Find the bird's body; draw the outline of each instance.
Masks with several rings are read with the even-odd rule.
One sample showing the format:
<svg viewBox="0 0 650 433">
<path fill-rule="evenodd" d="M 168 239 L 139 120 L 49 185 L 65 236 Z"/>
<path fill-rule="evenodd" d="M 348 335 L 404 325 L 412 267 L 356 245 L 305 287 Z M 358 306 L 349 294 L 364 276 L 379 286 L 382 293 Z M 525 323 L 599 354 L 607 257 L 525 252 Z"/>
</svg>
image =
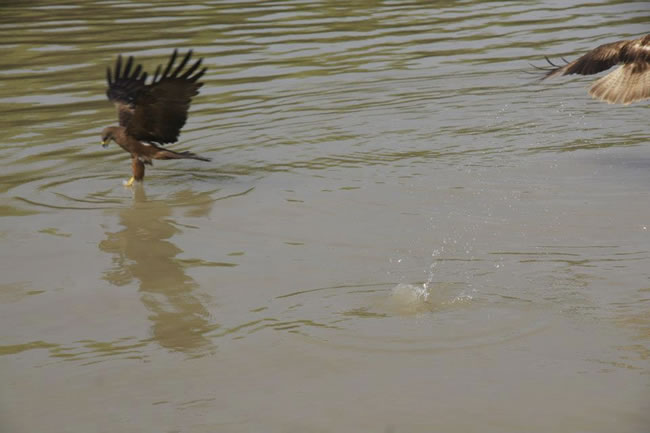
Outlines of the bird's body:
<svg viewBox="0 0 650 433">
<path fill-rule="evenodd" d="M 589 93 L 595 98 L 611 103 L 617 103 L 628 104 L 650 98 L 650 34 L 631 40 L 623 40 L 602 45 L 590 51 L 574 61 L 568 62 L 564 65 L 557 65 L 546 59 L 552 67 L 542 68 L 547 71 L 543 79 L 572 74 L 589 75 L 598 73 L 619 64 L 618 68 L 596 81 L 590 88 Z"/>
<path fill-rule="evenodd" d="M 146 84 L 147 73 L 142 71 L 141 65 L 136 66 L 132 71 L 133 57 L 129 57 L 123 69 L 121 55 L 117 59 L 114 72 L 108 67 L 107 74 L 108 87 L 107 96 L 116 106 L 120 126 L 106 127 L 102 133 L 102 143 L 105 147 L 113 139 L 122 149 L 131 154 L 133 174 L 127 185 L 144 178 L 145 164 L 151 165 L 153 159 L 193 159 L 205 161 L 211 160 L 189 152 L 176 152 L 163 148 L 161 144 L 177 142 L 180 131 L 186 121 L 191 99 L 202 85 L 198 80 L 205 72 L 205 68 L 198 70 L 203 59 L 200 59 L 183 72 L 191 56 L 190 50 L 176 67 L 177 50 L 175 50 L 162 74 L 159 65 L 150 84 Z"/>
</svg>

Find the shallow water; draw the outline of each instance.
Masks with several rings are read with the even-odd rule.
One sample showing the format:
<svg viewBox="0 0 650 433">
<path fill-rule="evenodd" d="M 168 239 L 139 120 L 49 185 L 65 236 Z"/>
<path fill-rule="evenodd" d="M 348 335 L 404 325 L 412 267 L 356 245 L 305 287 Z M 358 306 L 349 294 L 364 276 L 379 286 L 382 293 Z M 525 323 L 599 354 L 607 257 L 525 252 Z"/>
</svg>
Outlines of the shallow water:
<svg viewBox="0 0 650 433">
<path fill-rule="evenodd" d="M 0 59 L 0 167 L 0 427 L 7 432 L 159 431 L 164 432 L 396 432 L 536 431 L 643 432 L 650 428 L 650 187 L 647 103 L 617 107 L 592 100 L 585 91 L 593 77 L 537 83 L 530 64 L 543 65 L 543 56 L 572 58 L 596 45 L 647 33 L 650 11 L 646 2 L 336 1 L 202 2 L 187 6 L 180 2 L 72 1 L 61 7 L 45 1 L 5 2 L 0 8 L 3 55 Z M 99 145 L 101 128 L 116 122 L 113 106 L 105 99 L 105 69 L 119 53 L 135 55 L 150 70 L 176 47 L 193 48 L 209 68 L 176 150 L 189 149 L 214 161 L 158 161 L 142 184 L 129 190 L 120 183 L 130 175 L 129 157 L 113 144 L 107 151 Z"/>
</svg>

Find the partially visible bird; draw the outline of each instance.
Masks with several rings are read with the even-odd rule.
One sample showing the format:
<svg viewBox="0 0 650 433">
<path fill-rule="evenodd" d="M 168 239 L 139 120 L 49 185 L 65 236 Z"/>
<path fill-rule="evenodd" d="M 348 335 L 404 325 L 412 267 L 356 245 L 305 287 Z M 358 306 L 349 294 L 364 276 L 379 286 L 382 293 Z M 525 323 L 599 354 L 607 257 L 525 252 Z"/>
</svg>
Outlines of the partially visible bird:
<svg viewBox="0 0 650 433">
<path fill-rule="evenodd" d="M 176 142 L 181 129 L 185 124 L 192 97 L 198 94 L 198 89 L 204 84 L 197 81 L 204 75 L 207 68 L 199 69 L 203 59 L 200 59 L 184 71 L 192 55 L 191 50 L 184 56 L 178 65 L 174 65 L 177 58 L 177 50 L 175 50 L 161 74 L 162 65 L 158 66 L 150 83 L 146 84 L 147 72 L 142 72 L 142 66 L 138 65 L 133 69 L 133 56 L 128 57 L 123 67 L 122 57 L 118 56 L 113 72 L 107 67 L 107 79 L 108 83 L 107 98 L 116 105 L 119 122 L 119 126 L 106 127 L 102 133 L 102 144 L 105 148 L 111 140 L 115 141 L 118 145 L 131 154 L 133 175 L 125 185 L 130 186 L 136 181 L 142 181 L 145 171 L 145 164 L 152 165 L 152 159 L 194 159 L 204 161 L 211 161 L 188 151 L 176 152 L 165 149 L 159 145 Z"/>
<path fill-rule="evenodd" d="M 564 75 L 576 74 L 587 75 L 595 74 L 608 69 L 614 65 L 621 64 L 618 68 L 596 81 L 589 90 L 589 94 L 598 99 L 611 103 L 617 103 L 628 104 L 650 98 L 650 34 L 636 39 L 619 41 L 602 45 L 590 51 L 572 62 L 565 61 L 566 65 L 557 65 L 545 57 L 550 67 L 538 68 L 547 71 L 543 79 Z"/>
</svg>

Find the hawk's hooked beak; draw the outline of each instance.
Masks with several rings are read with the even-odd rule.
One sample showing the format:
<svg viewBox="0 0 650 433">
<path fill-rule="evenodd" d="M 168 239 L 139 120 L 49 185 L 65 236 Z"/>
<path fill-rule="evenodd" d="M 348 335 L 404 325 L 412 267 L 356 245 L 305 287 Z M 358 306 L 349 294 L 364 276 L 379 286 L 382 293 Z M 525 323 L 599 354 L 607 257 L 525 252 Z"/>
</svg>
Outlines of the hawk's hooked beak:
<svg viewBox="0 0 650 433">
<path fill-rule="evenodd" d="M 106 148 L 107 147 L 109 143 L 108 144 L 108 140 L 102 140 L 101 144 L 103 148 Z"/>
</svg>

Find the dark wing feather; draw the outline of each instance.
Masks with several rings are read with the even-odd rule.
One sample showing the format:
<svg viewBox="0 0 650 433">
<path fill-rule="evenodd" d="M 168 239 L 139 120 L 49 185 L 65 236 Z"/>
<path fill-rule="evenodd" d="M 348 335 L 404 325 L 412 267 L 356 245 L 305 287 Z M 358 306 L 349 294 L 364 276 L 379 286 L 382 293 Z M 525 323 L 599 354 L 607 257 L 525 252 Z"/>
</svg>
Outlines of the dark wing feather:
<svg viewBox="0 0 650 433">
<path fill-rule="evenodd" d="M 162 74 L 158 78 L 160 67 L 159 66 L 152 82 L 142 91 L 138 92 L 134 100 L 132 116 L 126 127 L 127 134 L 141 141 L 163 144 L 176 142 L 181 129 L 185 124 L 192 97 L 198 94 L 198 90 L 203 84 L 197 81 L 205 74 L 206 67 L 196 72 L 202 63 L 202 59 L 197 60 L 186 72 L 182 73 L 192 54 L 191 50 L 187 53 L 178 65 L 174 68 L 174 64 L 177 57 L 177 51 L 175 50 Z"/>
<path fill-rule="evenodd" d="M 557 76 L 574 74 L 587 75 L 595 74 L 610 68 L 620 62 L 621 48 L 625 45 L 630 43 L 630 41 L 621 41 L 602 45 L 588 52 L 576 60 L 560 66 L 552 63 L 547 57 L 546 61 L 551 65 L 543 79 Z"/>
<path fill-rule="evenodd" d="M 115 65 L 114 73 L 112 73 L 111 68 L 107 68 L 107 76 L 108 88 L 106 93 L 109 100 L 116 105 L 118 116 L 120 126 L 124 127 L 128 126 L 135 112 L 135 102 L 146 89 L 145 81 L 147 76 L 146 72 L 141 74 L 142 69 L 141 65 L 137 65 L 135 69 L 131 72 L 133 61 L 133 57 L 129 57 L 123 71 L 122 68 L 122 57 L 119 55 Z"/>
</svg>

